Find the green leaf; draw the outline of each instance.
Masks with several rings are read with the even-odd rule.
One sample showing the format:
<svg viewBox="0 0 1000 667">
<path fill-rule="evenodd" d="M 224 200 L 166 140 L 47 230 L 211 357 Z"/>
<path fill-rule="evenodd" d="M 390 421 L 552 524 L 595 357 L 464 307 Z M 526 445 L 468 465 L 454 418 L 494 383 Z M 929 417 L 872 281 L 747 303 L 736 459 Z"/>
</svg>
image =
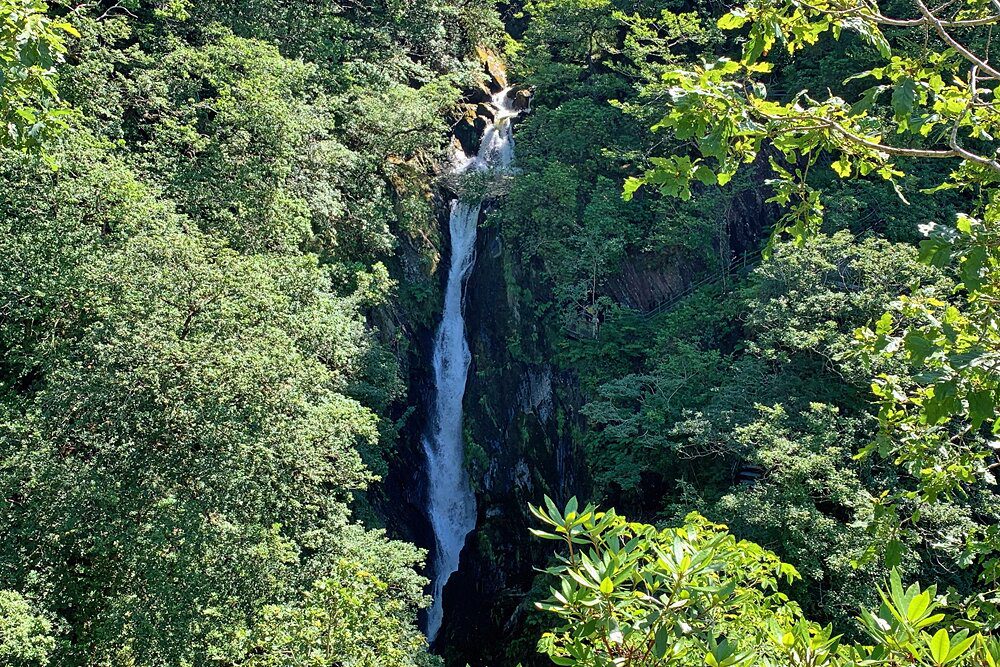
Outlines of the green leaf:
<svg viewBox="0 0 1000 667">
<path fill-rule="evenodd" d="M 913 109 L 916 99 L 916 86 L 914 80 L 908 77 L 900 80 L 897 84 L 893 92 L 891 101 L 894 112 L 897 118 L 907 118 Z"/>
<path fill-rule="evenodd" d="M 557 525 L 563 525 L 565 522 L 557 507 L 549 496 L 546 495 L 542 497 L 548 511 L 548 514 L 552 521 Z"/>
<path fill-rule="evenodd" d="M 993 419 L 995 412 L 995 400 L 992 392 L 988 390 L 977 390 L 979 391 L 970 392 L 967 397 L 969 410 L 969 418 L 974 429 L 979 429 L 985 421 Z"/>
<path fill-rule="evenodd" d="M 919 620 L 927 610 L 930 604 L 930 595 L 925 591 L 920 594 L 915 596 L 910 602 L 906 611 L 906 616 L 908 620 L 913 621 Z"/>
<path fill-rule="evenodd" d="M 976 634 L 959 641 L 952 646 L 948 654 L 947 659 L 948 663 L 954 661 L 967 651 L 976 640 Z M 960 637 L 963 633 L 959 633 Z"/>
<path fill-rule="evenodd" d="M 755 63 L 763 53 L 765 46 L 765 39 L 762 34 L 756 33 L 746 45 L 744 51 L 743 62 L 749 64 Z"/>
<path fill-rule="evenodd" d="M 946 628 L 942 628 L 929 640 L 928 645 L 931 651 L 931 656 L 935 663 L 942 666 L 947 660 L 950 649 L 950 642 Z M 913 601 L 920 598 L 920 596 Z"/>
<path fill-rule="evenodd" d="M 966 289 L 973 292 L 978 290 L 982 287 L 983 281 L 981 276 L 982 270 L 988 260 L 988 252 L 986 248 L 982 246 L 975 246 L 966 254 L 962 261 L 961 268 L 961 276 Z"/>
<path fill-rule="evenodd" d="M 532 528 L 529 528 L 529 531 L 532 535 L 541 539 L 554 540 L 562 541 L 564 538 L 560 536 Z"/>
<path fill-rule="evenodd" d="M 870 110 L 874 103 L 875 99 L 879 92 L 884 89 L 882 86 L 874 86 L 866 91 L 858 101 L 850 108 L 850 116 L 857 116 L 862 115 Z"/>
<path fill-rule="evenodd" d="M 731 30 L 740 28 L 747 23 L 748 19 L 745 13 L 740 10 L 735 10 L 722 16 L 717 22 L 717 27 L 723 30 Z"/>
<path fill-rule="evenodd" d="M 910 354 L 914 363 L 921 364 L 937 349 L 932 342 L 916 331 L 909 331 L 904 338 L 904 347 Z"/>
<path fill-rule="evenodd" d="M 886 547 L 885 558 L 885 563 L 887 567 L 896 567 L 900 564 L 902 554 L 904 551 L 904 544 L 898 540 L 890 540 Z"/>
<path fill-rule="evenodd" d="M 919 244 L 920 250 L 919 255 L 920 261 L 935 267 L 942 268 L 948 263 L 951 255 L 951 244 L 941 239 L 923 239 Z"/>
<path fill-rule="evenodd" d="M 694 171 L 694 177 L 703 184 L 709 186 L 718 184 L 718 180 L 715 173 L 711 169 L 704 165 L 699 165 Z"/>
<path fill-rule="evenodd" d="M 957 412 L 959 406 L 957 401 L 956 386 L 954 381 L 948 381 L 930 387 L 931 395 L 924 403 L 924 417 L 928 425 L 936 425 Z"/>
<path fill-rule="evenodd" d="M 959 231 L 967 235 L 972 234 L 972 225 L 973 219 L 967 215 L 959 214 L 956 221 L 956 226 Z"/>
<path fill-rule="evenodd" d="M 69 23 L 61 22 L 51 24 L 53 28 L 59 29 L 76 38 L 80 38 L 82 37 L 78 30 Z"/>
<path fill-rule="evenodd" d="M 565 516 L 568 517 L 577 513 L 578 509 L 578 499 L 574 496 L 569 500 L 565 509 Z"/>
<path fill-rule="evenodd" d="M 626 201 L 631 201 L 637 191 L 645 184 L 645 180 L 637 177 L 628 177 L 624 182 L 622 198 Z"/>
<path fill-rule="evenodd" d="M 653 655 L 658 659 L 662 659 L 666 654 L 667 649 L 668 633 L 667 629 L 660 625 L 655 632 L 654 637 Z"/>
<path fill-rule="evenodd" d="M 891 313 L 885 311 L 876 324 L 876 333 L 879 335 L 884 335 L 892 331 L 893 325 L 893 317 Z"/>
</svg>

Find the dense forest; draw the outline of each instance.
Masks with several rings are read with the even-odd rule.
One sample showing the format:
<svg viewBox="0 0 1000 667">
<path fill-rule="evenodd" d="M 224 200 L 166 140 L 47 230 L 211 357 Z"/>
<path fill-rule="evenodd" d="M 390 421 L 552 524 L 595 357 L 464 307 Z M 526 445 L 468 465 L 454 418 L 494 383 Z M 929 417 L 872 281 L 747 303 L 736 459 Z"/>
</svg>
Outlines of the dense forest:
<svg viewBox="0 0 1000 667">
<path fill-rule="evenodd" d="M 1000 24 L 998 0 L 742 0 L 250 0 L 0 0 L 0 487 L 0 664 L 15 667 L 489 667 L 558 665 L 564 667 L 997 667 L 1000 661 L 1000 169 L 1000 70 L 991 41 Z"/>
</svg>

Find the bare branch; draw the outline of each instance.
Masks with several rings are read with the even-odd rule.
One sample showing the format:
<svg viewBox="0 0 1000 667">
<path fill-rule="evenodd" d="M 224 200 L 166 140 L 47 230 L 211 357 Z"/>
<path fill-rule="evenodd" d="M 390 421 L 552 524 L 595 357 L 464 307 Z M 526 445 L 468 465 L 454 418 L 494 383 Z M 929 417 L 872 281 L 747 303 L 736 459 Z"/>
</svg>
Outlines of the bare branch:
<svg viewBox="0 0 1000 667">
<path fill-rule="evenodd" d="M 976 19 L 968 19 L 952 21 L 940 21 L 940 25 L 946 28 L 954 28 L 977 27 L 996 25 L 1000 25 L 1000 15 L 995 15 Z M 872 15 L 873 20 L 880 24 L 896 27 L 918 27 L 924 25 L 934 25 L 925 18 L 913 19 L 897 19 L 885 16 L 880 13 Z"/>
<path fill-rule="evenodd" d="M 985 72 L 996 77 L 1000 77 L 1000 70 L 993 67 L 987 62 L 982 60 L 957 41 L 947 32 L 946 27 L 943 22 L 936 17 L 926 6 L 922 0 L 914 0 L 917 6 L 920 11 L 942 39 L 970 62 L 982 69 Z"/>
<path fill-rule="evenodd" d="M 857 16 L 869 19 L 877 24 L 898 27 L 914 27 L 927 26 L 934 27 L 934 23 L 925 16 L 912 19 L 903 19 L 885 16 L 876 6 L 867 4 L 842 9 L 822 8 L 800 0 L 797 4 L 815 12 L 838 16 Z M 951 20 L 938 19 L 932 11 L 930 17 L 945 28 L 958 28 L 979 27 L 996 25 L 1000 26 L 1000 14 L 973 19 Z M 1000 0 L 993 1 L 1000 4 Z"/>
<path fill-rule="evenodd" d="M 964 116 L 956 119 L 949 142 L 949 149 L 923 149 L 898 147 L 876 142 L 859 135 L 832 119 L 803 114 L 798 116 L 773 116 L 758 110 L 762 117 L 772 122 L 785 123 L 789 122 L 796 123 L 804 122 L 808 124 L 789 128 L 794 131 L 808 131 L 820 129 L 832 130 L 851 142 L 892 156 L 931 159 L 943 159 L 958 158 L 966 160 L 1000 173 L 1000 162 L 974 153 L 963 147 L 958 141 L 957 133 Z"/>
</svg>

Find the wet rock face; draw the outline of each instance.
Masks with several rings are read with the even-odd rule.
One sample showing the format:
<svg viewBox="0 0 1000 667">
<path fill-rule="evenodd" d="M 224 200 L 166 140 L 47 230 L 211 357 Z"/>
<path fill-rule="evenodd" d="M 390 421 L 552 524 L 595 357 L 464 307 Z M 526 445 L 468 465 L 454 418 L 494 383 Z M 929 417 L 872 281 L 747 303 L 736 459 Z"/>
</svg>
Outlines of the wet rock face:
<svg viewBox="0 0 1000 667">
<path fill-rule="evenodd" d="M 479 142 L 486 128 L 495 119 L 496 111 L 493 105 L 493 95 L 508 87 L 505 71 L 498 56 L 480 47 L 477 51 L 483 66 L 483 78 L 478 86 L 467 92 L 465 96 L 466 103 L 460 105 L 453 127 L 453 134 L 458 139 L 462 149 L 468 156 L 478 152 Z M 514 88 L 509 93 L 517 110 L 526 110 L 530 94 L 514 97 Z"/>
<path fill-rule="evenodd" d="M 427 503 L 427 472 L 421 437 L 427 430 L 428 403 L 433 400 L 433 370 L 431 366 L 436 322 L 413 310 L 408 311 L 397 301 L 378 313 L 375 322 L 379 334 L 395 353 L 402 376 L 407 379 L 407 404 L 398 404 L 389 416 L 392 421 L 404 421 L 395 448 L 388 462 L 388 469 L 383 480 L 369 487 L 367 498 L 391 537 L 411 542 L 429 551 L 428 560 L 433 557 L 434 535 L 425 510 Z M 402 282 L 440 284 L 450 262 L 450 243 L 447 213 L 449 197 L 439 191 L 434 198 L 435 219 L 427 221 L 428 229 L 418 231 L 422 242 L 419 246 L 414 239 L 401 243 L 397 266 L 391 267 L 392 275 Z M 416 303 L 410 306 L 440 313 L 441 290 L 425 297 L 434 304 Z"/>
<path fill-rule="evenodd" d="M 489 86 L 484 79 L 481 83 L 466 93 L 465 98 L 469 103 L 489 103 L 492 99 L 493 92 L 490 85 Z"/>
<path fill-rule="evenodd" d="M 531 664 L 533 646 L 512 647 L 513 640 L 527 636 L 522 625 L 537 567 L 543 566 L 551 552 L 551 545 L 531 538 L 528 528 L 533 525 L 526 504 L 538 504 L 546 494 L 563 503 L 572 495 L 586 495 L 586 486 L 572 434 L 578 423 L 579 394 L 573 377 L 561 373 L 545 361 L 550 343 L 546 342 L 536 322 L 519 317 L 517 297 L 508 293 L 508 277 L 517 273 L 495 227 L 483 227 L 477 243 L 477 263 L 467 287 L 466 319 L 473 358 L 465 399 L 467 461 L 477 496 L 477 528 L 467 539 L 459 571 L 450 579 L 445 594 L 445 620 L 438 644 L 449 666 L 502 667 L 518 663 Z M 509 342 L 513 336 L 537 340 L 537 348 L 525 356 L 513 354 Z M 521 287 L 531 284 L 530 275 L 514 279 Z"/>
<path fill-rule="evenodd" d="M 449 665 L 503 667 L 521 662 L 529 665 L 534 654 L 533 646 L 511 647 L 515 638 L 527 636 L 522 630 L 528 594 L 539 568 L 550 556 L 550 545 L 532 539 L 528 529 L 533 524 L 526 505 L 539 503 L 546 494 L 561 502 L 584 491 L 572 434 L 577 424 L 580 401 L 574 377 L 559 374 L 547 360 L 552 345 L 537 328 L 539 323 L 519 316 L 518 290 L 531 288 L 534 280 L 510 260 L 497 228 L 481 227 L 477 241 L 477 260 L 465 291 L 465 318 L 472 359 L 464 401 L 466 462 L 477 498 L 477 528 L 468 536 L 458 571 L 450 577 L 444 592 L 444 622 L 435 644 Z M 454 125 L 455 141 L 467 155 L 477 153 L 482 134 L 496 115 L 492 95 L 509 87 L 501 61 L 493 54 L 480 49 L 484 78 L 482 86 L 469 92 Z M 528 110 L 532 92 L 528 87 L 511 87 L 507 94 L 512 108 Z M 512 337 L 535 341 L 529 360 L 511 351 Z M 508 280 L 519 284 L 508 294 Z"/>
<path fill-rule="evenodd" d="M 481 119 L 485 121 L 491 122 L 495 119 L 497 111 L 491 103 L 481 103 L 476 104 L 474 112 L 477 119 Z"/>
</svg>

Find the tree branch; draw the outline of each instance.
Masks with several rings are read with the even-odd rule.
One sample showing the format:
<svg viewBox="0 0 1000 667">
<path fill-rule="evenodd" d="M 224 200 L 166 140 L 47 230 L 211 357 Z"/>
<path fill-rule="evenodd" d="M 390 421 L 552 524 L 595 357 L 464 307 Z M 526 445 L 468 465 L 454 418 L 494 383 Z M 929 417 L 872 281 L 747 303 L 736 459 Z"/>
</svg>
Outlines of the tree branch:
<svg viewBox="0 0 1000 667">
<path fill-rule="evenodd" d="M 965 148 L 958 142 L 957 133 L 962 117 L 956 120 L 952 130 L 948 149 L 922 149 L 898 147 L 875 142 L 857 134 L 832 119 L 813 116 L 807 114 L 796 116 L 773 116 L 757 110 L 763 118 L 771 122 L 784 123 L 791 121 L 793 123 L 806 122 L 810 125 L 790 127 L 789 130 L 802 132 L 823 129 L 832 130 L 851 142 L 886 154 L 901 157 L 940 159 L 957 158 L 966 160 L 1000 173 L 1000 162 L 974 153 Z"/>
<path fill-rule="evenodd" d="M 993 67 L 987 62 L 978 57 L 952 37 L 947 31 L 943 22 L 936 17 L 926 6 L 922 0 L 914 0 L 919 10 L 941 38 L 943 40 L 970 62 L 982 69 L 985 72 L 995 77 L 1000 77 L 1000 70 Z"/>
<path fill-rule="evenodd" d="M 933 23 L 925 16 L 912 19 L 902 19 L 885 16 L 876 7 L 869 5 L 861 5 L 845 9 L 825 9 L 799 1 L 799 5 L 816 12 L 840 16 L 859 16 L 869 19 L 878 24 L 896 27 L 918 27 L 926 25 L 933 27 Z M 994 25 L 1000 25 L 1000 14 L 987 17 L 949 21 L 938 19 L 931 13 L 932 18 L 945 28 L 955 28 L 978 27 Z M 999 5 L 1000 0 L 993 0 Z"/>
</svg>

